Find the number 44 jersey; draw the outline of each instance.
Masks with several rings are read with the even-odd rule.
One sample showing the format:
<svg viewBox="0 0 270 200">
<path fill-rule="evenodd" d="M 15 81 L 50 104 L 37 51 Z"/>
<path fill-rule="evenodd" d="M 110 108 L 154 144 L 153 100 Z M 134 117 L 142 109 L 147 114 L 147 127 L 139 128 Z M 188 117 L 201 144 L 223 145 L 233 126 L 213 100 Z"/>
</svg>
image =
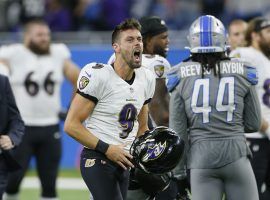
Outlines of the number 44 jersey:
<svg viewBox="0 0 270 200">
<path fill-rule="evenodd" d="M 58 114 L 60 110 L 60 88 L 63 81 L 63 71 L 64 61 L 70 57 L 70 53 L 67 47 L 63 44 L 52 44 L 50 48 L 50 54 L 46 55 L 37 55 L 21 44 L 13 44 L 15 45 L 3 46 L 0 50 L 0 58 L 8 63 L 10 71 L 10 80 L 16 100 L 18 106 L 25 124 L 29 126 L 43 126 L 57 124 L 59 121 Z"/>
<path fill-rule="evenodd" d="M 89 115 L 85 122 L 86 128 L 97 137 L 107 143 L 112 144 L 122 144 L 126 143 L 128 145 L 124 148 L 128 150 L 136 135 L 138 130 L 138 116 L 142 107 L 150 101 L 154 93 L 155 87 L 155 77 L 151 71 L 143 67 L 135 69 L 135 75 L 133 83 L 128 83 L 116 74 L 112 65 L 92 63 L 90 63 L 83 68 L 80 73 L 77 86 L 78 90 L 77 93 L 86 98 L 96 103 L 93 113 Z"/>
<path fill-rule="evenodd" d="M 220 75 L 214 75 L 214 70 L 204 71 L 203 77 L 200 63 L 194 62 L 184 62 L 172 68 L 168 75 L 169 79 L 167 84 L 172 92 L 170 104 L 170 127 L 180 134 L 186 135 L 187 131 L 189 132 L 190 146 L 188 161 L 189 168 L 214 168 L 223 166 L 240 158 L 249 154 L 244 135 L 245 131 L 252 132 L 256 131 L 260 125 L 260 109 L 255 87 L 257 80 L 256 69 L 243 62 L 235 61 L 221 61 L 219 70 L 217 66 Z"/>
</svg>

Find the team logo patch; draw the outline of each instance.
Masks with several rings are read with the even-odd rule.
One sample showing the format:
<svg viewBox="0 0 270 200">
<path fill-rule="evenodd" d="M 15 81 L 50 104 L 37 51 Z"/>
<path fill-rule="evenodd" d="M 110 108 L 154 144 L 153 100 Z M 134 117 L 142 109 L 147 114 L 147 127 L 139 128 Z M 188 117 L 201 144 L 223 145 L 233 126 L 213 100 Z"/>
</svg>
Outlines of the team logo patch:
<svg viewBox="0 0 270 200">
<path fill-rule="evenodd" d="M 156 65 L 155 67 L 154 65 L 154 70 L 155 72 L 158 77 L 162 77 L 164 73 L 164 68 L 166 68 L 162 65 Z"/>
<path fill-rule="evenodd" d="M 85 88 L 88 84 L 89 83 L 89 79 L 87 77 L 83 76 L 82 76 L 79 82 L 79 89 L 81 89 L 81 90 Z"/>
<path fill-rule="evenodd" d="M 163 144 L 159 143 L 154 145 L 153 147 L 149 148 L 148 149 L 145 155 L 143 156 L 142 161 L 144 162 L 148 162 L 150 160 L 154 160 L 161 156 L 164 151 L 166 148 L 166 140 Z"/>
<path fill-rule="evenodd" d="M 91 167 L 95 165 L 95 160 L 97 159 L 86 159 L 85 164 L 86 169 L 87 168 Z"/>
</svg>

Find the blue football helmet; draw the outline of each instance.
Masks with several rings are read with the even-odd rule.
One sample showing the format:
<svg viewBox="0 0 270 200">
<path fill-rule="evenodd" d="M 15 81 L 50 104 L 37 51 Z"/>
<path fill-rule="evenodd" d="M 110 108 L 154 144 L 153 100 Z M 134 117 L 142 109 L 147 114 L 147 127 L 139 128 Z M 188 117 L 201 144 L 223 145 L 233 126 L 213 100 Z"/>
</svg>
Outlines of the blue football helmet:
<svg viewBox="0 0 270 200">
<path fill-rule="evenodd" d="M 213 16 L 209 15 L 204 15 L 195 20 L 190 27 L 188 36 L 188 40 L 190 45 L 190 49 L 191 53 L 206 53 L 225 52 L 226 50 L 226 44 L 227 36 L 225 28 L 222 22 L 218 19 Z"/>
</svg>

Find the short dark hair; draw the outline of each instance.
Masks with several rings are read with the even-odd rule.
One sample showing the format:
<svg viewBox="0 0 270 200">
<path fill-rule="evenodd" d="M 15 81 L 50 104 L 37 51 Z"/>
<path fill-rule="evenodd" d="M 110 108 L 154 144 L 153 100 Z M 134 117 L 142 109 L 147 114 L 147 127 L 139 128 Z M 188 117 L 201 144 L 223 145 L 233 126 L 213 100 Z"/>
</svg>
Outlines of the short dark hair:
<svg viewBox="0 0 270 200">
<path fill-rule="evenodd" d="M 249 20 L 248 26 L 245 37 L 247 44 L 247 46 L 250 46 L 252 42 L 252 33 L 255 32 L 259 33 L 261 30 L 270 26 L 270 20 L 267 19 L 262 17 L 257 17 L 255 18 L 250 21 Z"/>
<path fill-rule="evenodd" d="M 138 29 L 136 30 L 141 31 L 141 26 L 139 22 L 137 22 L 139 21 L 133 18 L 128 18 L 130 19 L 127 19 L 122 22 L 114 28 L 112 35 L 112 46 L 116 41 L 117 39 L 118 41 L 119 34 L 123 31 L 130 29 Z"/>
</svg>

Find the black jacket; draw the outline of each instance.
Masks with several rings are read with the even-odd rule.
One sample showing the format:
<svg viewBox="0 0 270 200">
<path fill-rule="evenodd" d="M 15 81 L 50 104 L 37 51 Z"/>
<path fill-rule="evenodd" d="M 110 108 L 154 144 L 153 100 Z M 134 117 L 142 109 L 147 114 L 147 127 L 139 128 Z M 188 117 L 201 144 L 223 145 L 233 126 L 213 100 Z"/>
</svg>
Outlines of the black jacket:
<svg viewBox="0 0 270 200">
<path fill-rule="evenodd" d="M 13 93 L 8 79 L 6 76 L 0 75 L 0 134 L 3 135 L 9 135 L 15 147 L 18 146 L 22 139 L 24 132 L 24 123 L 20 115 L 19 111 L 17 107 Z M 6 161 L 8 166 L 12 168 L 14 167 L 16 168 L 15 163 L 12 159 L 12 150 L 8 151 L 3 151 L 2 149 L 2 153 Z"/>
</svg>

